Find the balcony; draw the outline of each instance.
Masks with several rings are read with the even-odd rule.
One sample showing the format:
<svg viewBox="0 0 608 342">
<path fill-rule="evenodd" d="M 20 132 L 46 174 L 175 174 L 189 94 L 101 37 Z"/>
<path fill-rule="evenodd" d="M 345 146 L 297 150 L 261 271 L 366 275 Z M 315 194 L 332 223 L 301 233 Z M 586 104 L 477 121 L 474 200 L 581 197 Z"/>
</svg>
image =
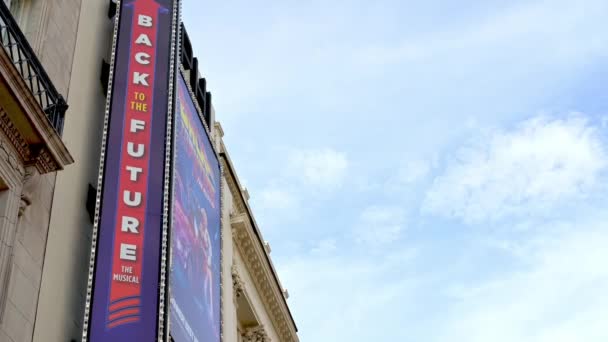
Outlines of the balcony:
<svg viewBox="0 0 608 342">
<path fill-rule="evenodd" d="M 64 123 L 65 114 L 68 106 L 63 97 L 57 90 L 4 2 L 0 1 L 0 75 L 0 127 L 4 132 L 8 140 L 12 143 L 23 162 L 23 166 L 35 165 L 41 174 L 63 169 L 64 166 L 70 164 L 73 160 L 61 139 Z"/>
</svg>

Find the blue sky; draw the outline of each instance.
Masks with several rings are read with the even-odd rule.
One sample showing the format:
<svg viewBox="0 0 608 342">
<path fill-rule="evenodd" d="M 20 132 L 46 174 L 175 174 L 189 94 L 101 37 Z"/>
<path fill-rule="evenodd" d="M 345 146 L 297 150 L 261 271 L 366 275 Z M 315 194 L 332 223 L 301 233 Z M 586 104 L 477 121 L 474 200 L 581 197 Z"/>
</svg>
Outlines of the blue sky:
<svg viewBox="0 0 608 342">
<path fill-rule="evenodd" d="M 608 338 L 608 295 L 608 230 L 605 206 L 608 182 L 608 100 L 604 82 L 608 75 L 608 30 L 604 27 L 608 3 L 600 0 L 562 1 L 315 1 L 189 1 L 184 1 L 184 19 L 206 76 L 232 159 L 251 196 L 251 204 L 264 235 L 272 247 L 272 257 L 290 297 L 289 302 L 303 341 L 386 341 L 605 342 Z"/>
</svg>

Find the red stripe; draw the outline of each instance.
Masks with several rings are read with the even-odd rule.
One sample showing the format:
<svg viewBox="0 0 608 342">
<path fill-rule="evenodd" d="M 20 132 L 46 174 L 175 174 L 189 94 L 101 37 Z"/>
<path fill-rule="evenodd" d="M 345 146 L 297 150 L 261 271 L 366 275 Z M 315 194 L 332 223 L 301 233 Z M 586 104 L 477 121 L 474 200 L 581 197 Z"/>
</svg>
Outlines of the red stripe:
<svg viewBox="0 0 608 342">
<path fill-rule="evenodd" d="M 138 322 L 140 318 L 138 317 L 129 317 L 131 318 L 126 318 L 126 319 L 113 322 L 107 326 L 109 327 L 107 328 L 113 328 L 122 325 L 130 323 Z"/>
<path fill-rule="evenodd" d="M 118 312 L 110 315 L 109 316 L 108 320 L 111 321 L 113 321 L 121 317 L 128 316 L 132 316 L 140 313 L 140 312 L 139 308 L 135 308 L 133 309 L 129 309 L 121 311 Z"/>
<path fill-rule="evenodd" d="M 110 305 L 109 309 L 109 313 L 126 307 L 136 306 L 140 305 L 140 299 L 128 299 L 130 300 L 126 300 Z"/>
</svg>

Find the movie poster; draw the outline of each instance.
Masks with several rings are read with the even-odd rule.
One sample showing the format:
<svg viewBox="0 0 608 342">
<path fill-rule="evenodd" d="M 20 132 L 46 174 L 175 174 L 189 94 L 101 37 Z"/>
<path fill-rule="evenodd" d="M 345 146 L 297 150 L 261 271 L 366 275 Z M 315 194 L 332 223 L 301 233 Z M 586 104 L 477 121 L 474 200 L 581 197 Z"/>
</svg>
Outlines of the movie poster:
<svg viewBox="0 0 608 342">
<path fill-rule="evenodd" d="M 170 332 L 175 342 L 220 342 L 220 169 L 218 160 L 211 146 L 210 140 L 194 105 L 183 77 L 178 75 L 177 100 L 175 122 L 172 221 L 172 267 L 170 277 Z"/>
</svg>

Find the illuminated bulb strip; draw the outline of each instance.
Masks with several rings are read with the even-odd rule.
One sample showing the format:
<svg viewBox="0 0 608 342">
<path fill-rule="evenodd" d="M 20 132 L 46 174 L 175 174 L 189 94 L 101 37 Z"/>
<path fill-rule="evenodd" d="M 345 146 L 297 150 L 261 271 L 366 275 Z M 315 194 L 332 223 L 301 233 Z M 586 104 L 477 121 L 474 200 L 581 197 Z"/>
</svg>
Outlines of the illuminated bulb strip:
<svg viewBox="0 0 608 342">
<path fill-rule="evenodd" d="M 176 81 L 176 58 L 178 62 L 181 50 L 180 37 L 177 31 L 177 24 L 181 23 L 180 8 L 180 0 L 174 0 L 173 5 L 172 27 L 171 34 L 172 39 L 170 56 L 169 83 L 166 133 L 163 198 L 163 211 L 161 253 L 160 278 L 160 293 L 158 311 L 158 342 L 169 341 L 169 321 L 165 311 L 165 298 L 168 293 L 167 286 L 167 271 L 169 231 L 169 216 L 171 183 L 172 151 L 173 127 L 174 93 L 174 89 Z"/>
<path fill-rule="evenodd" d="M 112 98 L 112 92 L 114 76 L 117 41 L 121 8 L 121 0 L 116 1 L 117 10 L 114 21 L 113 38 L 111 52 L 110 68 L 109 72 L 103 128 L 100 161 L 98 175 L 94 218 L 88 276 L 87 287 L 87 292 L 85 304 L 85 312 L 83 322 L 82 342 L 87 342 L 91 306 L 93 282 L 95 267 L 99 221 L 105 162 L 109 121 L 110 109 Z"/>
</svg>

